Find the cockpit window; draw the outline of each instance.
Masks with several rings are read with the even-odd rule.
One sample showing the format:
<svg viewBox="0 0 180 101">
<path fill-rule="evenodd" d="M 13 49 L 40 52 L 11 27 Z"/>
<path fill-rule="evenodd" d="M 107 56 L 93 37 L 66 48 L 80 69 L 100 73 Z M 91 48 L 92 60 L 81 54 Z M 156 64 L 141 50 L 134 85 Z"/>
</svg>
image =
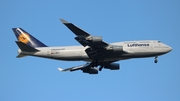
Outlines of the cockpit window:
<svg viewBox="0 0 180 101">
<path fill-rule="evenodd" d="M 158 41 L 158 43 L 161 43 L 161 41 Z"/>
</svg>

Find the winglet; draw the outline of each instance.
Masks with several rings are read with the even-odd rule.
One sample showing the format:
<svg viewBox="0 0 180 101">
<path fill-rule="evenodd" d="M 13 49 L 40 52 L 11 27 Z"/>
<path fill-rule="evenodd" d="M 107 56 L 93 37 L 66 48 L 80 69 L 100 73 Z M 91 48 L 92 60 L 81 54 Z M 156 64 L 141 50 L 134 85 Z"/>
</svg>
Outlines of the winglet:
<svg viewBox="0 0 180 101">
<path fill-rule="evenodd" d="M 62 68 L 58 68 L 59 71 L 63 72 L 63 69 Z"/>
<path fill-rule="evenodd" d="M 66 21 L 67 20 L 61 19 L 60 20 L 61 22 L 65 24 L 66 24 L 70 23 Z"/>
</svg>

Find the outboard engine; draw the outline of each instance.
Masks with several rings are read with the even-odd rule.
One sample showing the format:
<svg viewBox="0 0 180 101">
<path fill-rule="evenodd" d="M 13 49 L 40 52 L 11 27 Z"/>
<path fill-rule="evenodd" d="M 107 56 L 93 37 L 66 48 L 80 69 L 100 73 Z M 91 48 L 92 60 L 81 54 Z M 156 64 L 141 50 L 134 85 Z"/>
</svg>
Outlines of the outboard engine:
<svg viewBox="0 0 180 101">
<path fill-rule="evenodd" d="M 104 68 L 112 70 L 119 70 L 120 69 L 120 65 L 117 63 L 112 63 L 105 65 Z"/>
<path fill-rule="evenodd" d="M 93 43 L 98 43 L 102 42 L 102 37 L 100 36 L 90 36 L 86 38 L 86 40 L 91 41 Z"/>
<path fill-rule="evenodd" d="M 81 70 L 83 71 L 83 73 L 95 74 L 98 74 L 98 69 L 96 68 L 91 67 L 91 68 Z"/>
</svg>

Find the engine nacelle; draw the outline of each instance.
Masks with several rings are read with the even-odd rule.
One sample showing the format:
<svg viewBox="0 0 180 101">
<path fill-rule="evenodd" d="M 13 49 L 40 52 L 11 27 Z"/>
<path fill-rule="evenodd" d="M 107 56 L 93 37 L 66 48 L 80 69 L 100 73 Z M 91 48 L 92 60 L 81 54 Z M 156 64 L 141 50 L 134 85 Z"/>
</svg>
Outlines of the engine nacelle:
<svg viewBox="0 0 180 101">
<path fill-rule="evenodd" d="M 120 65 L 117 63 L 112 63 L 105 65 L 104 68 L 112 70 L 119 70 L 120 69 Z"/>
<path fill-rule="evenodd" d="M 100 36 L 90 36 L 85 39 L 94 43 L 98 43 L 102 42 L 102 37 Z"/>
<path fill-rule="evenodd" d="M 117 52 L 122 52 L 123 50 L 123 46 L 118 45 L 120 46 L 116 45 L 111 45 L 105 48 L 108 49 L 106 50 Z"/>
<path fill-rule="evenodd" d="M 85 73 L 94 74 L 98 74 L 98 70 L 99 69 L 95 68 L 90 67 L 92 68 L 82 70 L 84 74 Z"/>
</svg>

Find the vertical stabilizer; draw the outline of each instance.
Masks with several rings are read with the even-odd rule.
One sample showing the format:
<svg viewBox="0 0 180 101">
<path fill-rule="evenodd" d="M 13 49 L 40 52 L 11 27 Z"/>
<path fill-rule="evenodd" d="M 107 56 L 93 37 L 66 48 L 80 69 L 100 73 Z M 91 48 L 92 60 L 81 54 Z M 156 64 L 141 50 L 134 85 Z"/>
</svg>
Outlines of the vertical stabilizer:
<svg viewBox="0 0 180 101">
<path fill-rule="evenodd" d="M 23 43 L 27 45 L 35 48 L 36 47 L 47 47 L 47 46 L 37 39 L 21 28 L 12 28 L 12 29 L 18 40 L 18 41 Z"/>
</svg>

